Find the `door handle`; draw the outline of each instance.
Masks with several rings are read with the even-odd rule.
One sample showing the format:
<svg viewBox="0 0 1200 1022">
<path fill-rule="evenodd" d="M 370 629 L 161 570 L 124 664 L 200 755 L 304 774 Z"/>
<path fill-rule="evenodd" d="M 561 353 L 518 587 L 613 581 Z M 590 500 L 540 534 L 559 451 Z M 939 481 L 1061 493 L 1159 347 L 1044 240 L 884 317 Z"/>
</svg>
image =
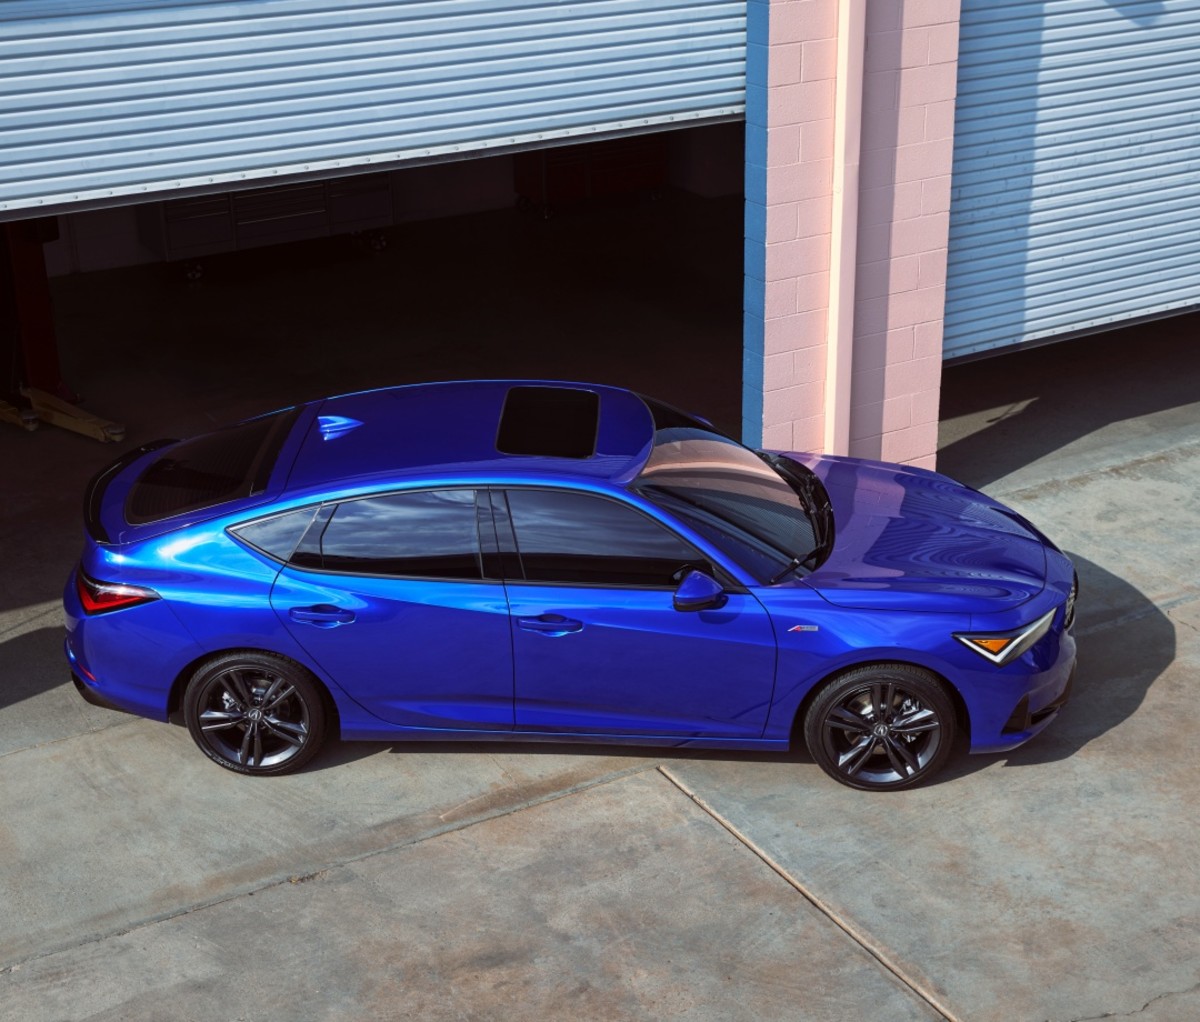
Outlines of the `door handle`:
<svg viewBox="0 0 1200 1022">
<path fill-rule="evenodd" d="M 549 636 L 560 636 L 581 631 L 583 627 L 583 622 L 555 614 L 543 614 L 535 617 L 518 617 L 517 622 L 519 627 L 526 630 Z"/>
<path fill-rule="evenodd" d="M 332 628 L 342 624 L 352 623 L 355 619 L 355 612 L 323 604 L 307 607 L 297 607 L 289 609 L 289 617 L 294 621 L 313 625 L 317 627 Z"/>
</svg>

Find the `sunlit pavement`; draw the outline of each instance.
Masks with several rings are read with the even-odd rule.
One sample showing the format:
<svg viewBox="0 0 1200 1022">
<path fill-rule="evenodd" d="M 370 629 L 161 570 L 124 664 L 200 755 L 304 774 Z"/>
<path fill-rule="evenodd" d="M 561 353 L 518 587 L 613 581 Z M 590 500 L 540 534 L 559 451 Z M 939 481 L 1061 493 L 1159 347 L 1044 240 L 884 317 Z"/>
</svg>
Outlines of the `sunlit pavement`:
<svg viewBox="0 0 1200 1022">
<path fill-rule="evenodd" d="M 1200 714 L 1194 688 L 1200 661 L 1200 498 L 1200 389 L 1182 373 L 1161 371 L 1175 341 L 1159 328 L 1133 338 L 1153 379 L 1112 359 L 1074 377 L 1045 369 L 1064 356 L 1029 353 L 948 373 L 942 469 L 1003 499 L 1031 518 L 1075 559 L 1080 572 L 1080 673 L 1072 703 L 1040 738 L 1010 756 L 961 758 L 930 788 L 871 796 L 834 785 L 802 754 L 771 756 L 496 745 L 422 746 L 336 743 L 301 775 L 272 780 L 239 778 L 209 764 L 182 730 L 86 706 L 66 681 L 56 594 L 79 550 L 79 497 L 87 477 L 117 452 L 60 432 L 0 430 L 5 492 L 0 529 L 0 1017 L 17 1019 L 668 1018 L 1042 1022 L 1134 1015 L 1143 1020 L 1200 1018 L 1200 879 L 1195 850 L 1200 810 L 1191 773 Z M 142 401 L 130 443 L 259 409 L 246 382 L 221 406 L 205 388 L 175 386 L 164 368 L 161 388 Z M 1064 405 L 1112 392 L 1102 413 L 1063 415 Z M 270 398 L 301 391 L 313 381 L 296 376 L 279 383 Z"/>
</svg>

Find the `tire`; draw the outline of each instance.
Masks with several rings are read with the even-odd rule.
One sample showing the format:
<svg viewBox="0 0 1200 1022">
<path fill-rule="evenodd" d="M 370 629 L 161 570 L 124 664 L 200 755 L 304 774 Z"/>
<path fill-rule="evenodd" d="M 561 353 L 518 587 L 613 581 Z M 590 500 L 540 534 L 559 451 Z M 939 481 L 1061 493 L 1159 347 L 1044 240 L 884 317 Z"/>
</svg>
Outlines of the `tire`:
<svg viewBox="0 0 1200 1022">
<path fill-rule="evenodd" d="M 271 654 L 247 652 L 221 656 L 206 663 L 190 678 L 184 694 L 184 714 L 189 733 L 202 752 L 219 765 L 237 773 L 256 775 L 280 775 L 299 769 L 316 755 L 325 740 L 328 715 L 324 692 L 308 672 L 291 661 Z"/>
<path fill-rule="evenodd" d="M 853 669 L 827 681 L 814 698 L 804 718 L 804 739 L 814 760 L 829 776 L 850 787 L 866 791 L 898 790 L 924 783 L 944 765 L 954 746 L 957 730 L 955 707 L 941 680 L 923 669 L 903 664 L 876 664 Z M 883 706 L 882 718 L 876 709 Z"/>
</svg>

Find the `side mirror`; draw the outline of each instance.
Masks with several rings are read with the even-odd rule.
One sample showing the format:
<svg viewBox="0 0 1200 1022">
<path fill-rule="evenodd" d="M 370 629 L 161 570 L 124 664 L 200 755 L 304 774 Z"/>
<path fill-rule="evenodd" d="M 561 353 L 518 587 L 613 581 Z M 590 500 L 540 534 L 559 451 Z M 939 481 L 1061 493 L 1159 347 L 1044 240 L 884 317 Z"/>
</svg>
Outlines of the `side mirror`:
<svg viewBox="0 0 1200 1022">
<path fill-rule="evenodd" d="M 721 585 L 710 576 L 700 570 L 692 570 L 685 576 L 675 593 L 673 600 L 674 608 L 679 611 L 698 611 L 717 608 L 723 605 L 727 598 Z"/>
</svg>

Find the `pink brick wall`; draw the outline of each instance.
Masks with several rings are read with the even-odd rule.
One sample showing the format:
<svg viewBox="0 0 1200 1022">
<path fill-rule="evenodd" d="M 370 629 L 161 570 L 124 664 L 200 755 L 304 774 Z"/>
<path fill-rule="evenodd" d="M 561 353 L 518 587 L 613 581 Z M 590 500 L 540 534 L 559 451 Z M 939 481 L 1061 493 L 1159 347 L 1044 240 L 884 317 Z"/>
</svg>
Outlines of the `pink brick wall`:
<svg viewBox="0 0 1200 1022">
<path fill-rule="evenodd" d="M 936 450 L 958 34 L 959 0 L 869 0 L 863 97 L 850 454 L 932 466 Z M 822 446 L 832 192 L 833 119 L 838 0 L 771 0 L 768 77 L 767 197 L 763 441 L 769 447 L 817 450 Z"/>
<path fill-rule="evenodd" d="M 836 71 L 837 0 L 770 0 L 770 51 L 768 56 L 766 286 L 764 348 L 763 445 L 781 449 L 819 449 L 822 444 L 831 217 L 834 86 Z"/>
</svg>

